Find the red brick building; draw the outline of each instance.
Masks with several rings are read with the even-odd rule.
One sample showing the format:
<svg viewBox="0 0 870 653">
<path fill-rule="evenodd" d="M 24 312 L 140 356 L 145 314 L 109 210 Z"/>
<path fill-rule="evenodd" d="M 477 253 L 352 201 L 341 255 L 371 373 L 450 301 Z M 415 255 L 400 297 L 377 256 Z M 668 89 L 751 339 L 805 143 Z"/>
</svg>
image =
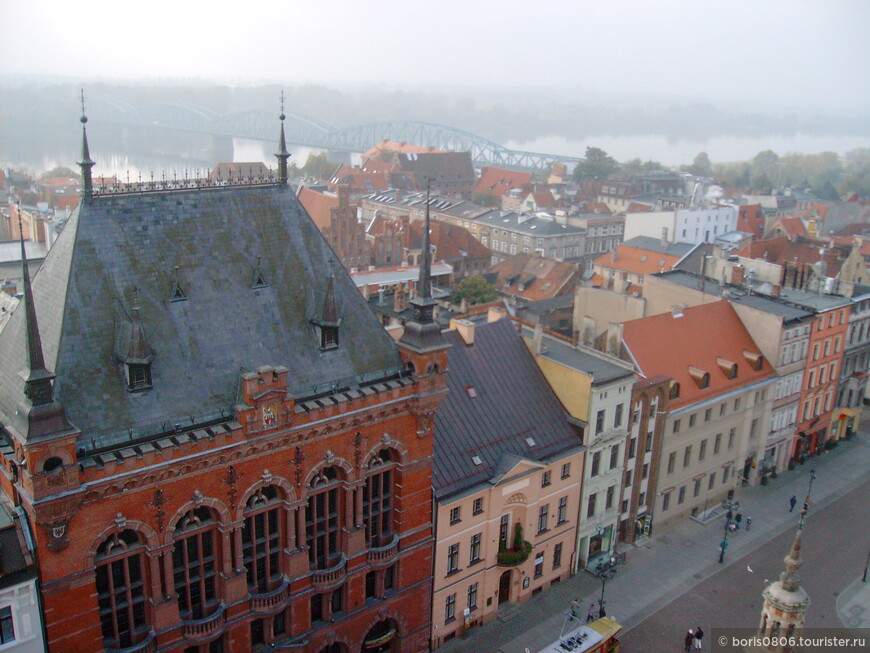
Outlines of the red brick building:
<svg viewBox="0 0 870 653">
<path fill-rule="evenodd" d="M 26 512 L 35 534 L 48 645 L 52 653 L 102 651 L 205 653 L 269 650 L 322 653 L 425 651 L 428 647 L 433 543 L 431 473 L 433 415 L 445 389 L 446 347 L 432 318 L 431 297 L 415 298 L 415 316 L 398 345 L 388 337 L 287 184 L 287 157 L 282 124 L 278 179 L 236 186 L 219 184 L 171 190 L 148 184 L 105 194 L 94 191 L 86 136 L 83 141 L 83 196 L 33 282 L 25 275 L 23 300 L 0 335 L 0 487 Z"/>
</svg>

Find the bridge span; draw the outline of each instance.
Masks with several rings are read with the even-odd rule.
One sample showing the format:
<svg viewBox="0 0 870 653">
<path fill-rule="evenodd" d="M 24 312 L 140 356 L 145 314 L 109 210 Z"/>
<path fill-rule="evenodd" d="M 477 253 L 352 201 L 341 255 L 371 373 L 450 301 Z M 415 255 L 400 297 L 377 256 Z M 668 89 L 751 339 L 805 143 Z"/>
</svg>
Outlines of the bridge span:
<svg viewBox="0 0 870 653">
<path fill-rule="evenodd" d="M 384 140 L 388 140 L 449 151 L 469 151 L 475 167 L 492 166 L 516 170 L 545 171 L 556 161 L 564 162 L 570 166 L 584 159 L 580 157 L 569 157 L 513 150 L 506 148 L 495 142 L 469 132 L 442 125 L 417 121 L 389 121 L 338 127 L 325 121 L 298 113 L 286 112 L 285 132 L 288 143 L 318 149 L 362 154 Z M 183 131 L 230 138 L 239 138 L 272 142 L 277 138 L 277 120 L 274 112 L 258 111 L 239 112 L 222 115 L 210 109 L 190 103 L 159 102 L 136 106 L 112 100 L 99 100 L 93 106 L 92 115 L 95 119 L 130 126 Z"/>
</svg>

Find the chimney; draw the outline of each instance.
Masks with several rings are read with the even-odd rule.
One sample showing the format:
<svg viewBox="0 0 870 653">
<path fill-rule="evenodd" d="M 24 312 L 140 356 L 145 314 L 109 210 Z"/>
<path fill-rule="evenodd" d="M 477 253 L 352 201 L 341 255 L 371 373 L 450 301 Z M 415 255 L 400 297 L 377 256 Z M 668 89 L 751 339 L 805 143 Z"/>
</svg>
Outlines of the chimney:
<svg viewBox="0 0 870 653">
<path fill-rule="evenodd" d="M 383 305 L 384 303 L 384 296 L 385 292 L 383 287 L 379 285 L 378 292 L 378 305 Z"/>
<path fill-rule="evenodd" d="M 542 340 L 543 336 L 543 328 L 540 322 L 535 324 L 533 338 L 533 352 L 538 355 L 544 353 L 544 349 Z"/>
<path fill-rule="evenodd" d="M 662 234 L 660 243 L 662 248 L 667 248 L 669 244 L 668 239 L 668 228 L 663 226 L 662 230 Z"/>
<path fill-rule="evenodd" d="M 475 330 L 475 324 L 469 320 L 461 319 L 452 319 L 450 323 L 450 327 L 456 330 L 466 346 L 471 346 L 474 344 Z"/>
<path fill-rule="evenodd" d="M 743 266 L 737 265 L 732 268 L 732 274 L 731 283 L 740 287 L 743 283 L 745 270 Z"/>
<path fill-rule="evenodd" d="M 489 307 L 487 315 L 487 323 L 498 321 L 506 316 L 506 312 L 504 308 L 498 307 Z"/>
</svg>

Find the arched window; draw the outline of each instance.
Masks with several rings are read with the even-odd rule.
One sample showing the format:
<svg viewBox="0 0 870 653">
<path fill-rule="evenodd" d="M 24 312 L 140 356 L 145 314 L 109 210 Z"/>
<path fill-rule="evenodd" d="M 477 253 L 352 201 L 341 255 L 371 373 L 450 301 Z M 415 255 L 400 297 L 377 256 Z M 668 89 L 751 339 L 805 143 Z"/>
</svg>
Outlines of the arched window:
<svg viewBox="0 0 870 653">
<path fill-rule="evenodd" d="M 366 540 L 369 547 L 375 547 L 382 546 L 388 543 L 393 533 L 392 523 L 393 489 L 394 478 L 393 461 L 394 454 L 388 449 L 384 449 L 371 459 L 368 465 L 369 471 L 363 491 L 363 521 L 366 531 Z"/>
<path fill-rule="evenodd" d="M 247 502 L 242 538 L 243 560 L 247 570 L 247 581 L 249 590 L 254 593 L 264 593 L 274 589 L 282 575 L 281 564 L 281 551 L 283 547 L 284 519 L 284 511 L 277 489 L 273 486 L 266 486 L 257 491 Z"/>
<path fill-rule="evenodd" d="M 175 529 L 173 555 L 174 588 L 177 594 L 181 618 L 187 620 L 199 619 L 209 615 L 219 606 L 217 580 L 218 543 L 216 529 L 217 521 L 211 510 L 203 505 L 187 512 L 179 521 Z"/>
<path fill-rule="evenodd" d="M 96 558 L 96 582 L 99 612 L 104 643 L 107 648 L 124 648 L 133 646 L 147 637 L 148 625 L 144 547 L 135 531 L 127 529 L 111 536 L 98 547 Z"/>
<path fill-rule="evenodd" d="M 306 529 L 306 543 L 309 549 L 309 561 L 311 568 L 327 569 L 336 565 L 341 560 L 341 551 L 340 532 L 343 524 L 342 513 L 342 493 L 339 485 L 340 475 L 337 467 L 327 467 L 316 475 L 310 485 L 312 494 L 309 496 L 305 511 Z"/>
</svg>

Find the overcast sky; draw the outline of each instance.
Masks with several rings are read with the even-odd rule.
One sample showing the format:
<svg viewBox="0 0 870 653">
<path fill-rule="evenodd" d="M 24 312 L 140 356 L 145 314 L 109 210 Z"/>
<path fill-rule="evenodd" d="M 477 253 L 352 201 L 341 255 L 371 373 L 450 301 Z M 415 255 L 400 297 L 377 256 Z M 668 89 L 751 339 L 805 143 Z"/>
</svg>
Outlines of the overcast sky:
<svg viewBox="0 0 870 653">
<path fill-rule="evenodd" d="M 304 2 L 295 0 L 172 0 L 121 1 L 0 0 L 0 70 L 6 74 L 62 75 L 83 82 L 99 77 L 161 80 L 205 78 L 234 84 L 375 83 L 394 88 L 412 86 L 536 87 L 576 90 L 585 101 L 594 101 L 595 92 L 645 94 L 669 98 L 741 99 L 763 110 L 802 105 L 832 111 L 866 112 L 870 95 L 870 3 L 866 0 L 731 0 L 723 3 L 706 0 L 496 0 L 321 0 Z"/>
</svg>

